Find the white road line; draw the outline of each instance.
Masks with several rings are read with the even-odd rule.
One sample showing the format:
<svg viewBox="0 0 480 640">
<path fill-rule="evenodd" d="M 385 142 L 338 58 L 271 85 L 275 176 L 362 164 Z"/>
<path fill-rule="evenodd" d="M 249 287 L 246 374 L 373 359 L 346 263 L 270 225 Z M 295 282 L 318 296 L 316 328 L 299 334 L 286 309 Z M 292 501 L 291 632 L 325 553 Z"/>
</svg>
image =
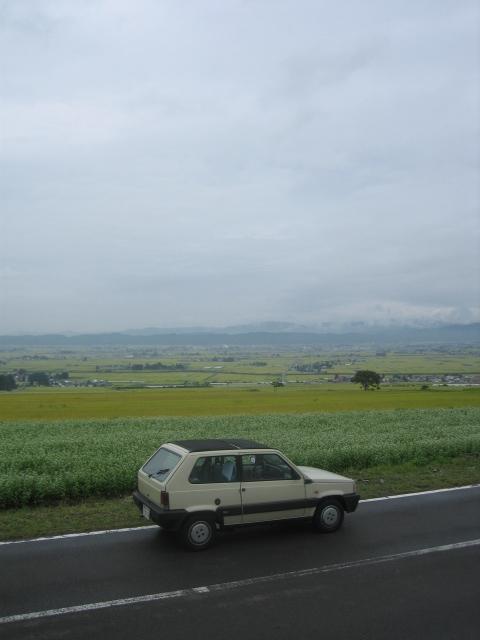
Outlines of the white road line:
<svg viewBox="0 0 480 640">
<path fill-rule="evenodd" d="M 476 488 L 480 488 L 480 484 L 475 484 L 458 487 L 446 488 L 434 490 L 430 490 L 421 492 L 415 492 L 374 498 L 361 500 L 362 503 L 367 502 L 372 502 L 404 498 L 442 493 Z"/>
<path fill-rule="evenodd" d="M 140 525 L 135 527 L 102 530 L 86 532 L 82 532 L 52 536 L 34 538 L 32 539 L 26 539 L 7 541 L 0 541 L 0 546 L 5 545 L 39 542 L 58 540 L 81 537 L 102 535 L 135 531 L 141 531 L 151 529 L 158 529 L 158 525 L 148 525 L 144 526 Z"/>
<path fill-rule="evenodd" d="M 58 540 L 81 537 L 130 532 L 139 532 L 150 529 L 158 529 L 157 525 L 148 525 L 144 526 L 141 525 L 133 527 L 84 532 L 75 533 L 26 539 L 6 541 L 0 541 L 0 546 L 28 543 L 40 542 Z M 361 503 L 373 502 L 427 495 L 441 493 L 480 488 L 480 484 L 475 484 L 464 486 L 419 492 L 402 494 L 361 500 Z"/>
<path fill-rule="evenodd" d="M 143 603 L 179 598 L 184 598 L 217 592 L 279 581 L 335 572 L 352 568 L 375 565 L 410 558 L 472 547 L 480 545 L 480 539 L 467 541 L 393 554 L 312 568 L 232 581 L 228 582 L 158 593 L 67 607 L 26 613 L 8 616 L 0 618 L 0 624 L 29 621 L 35 619 L 51 617 Z"/>
</svg>

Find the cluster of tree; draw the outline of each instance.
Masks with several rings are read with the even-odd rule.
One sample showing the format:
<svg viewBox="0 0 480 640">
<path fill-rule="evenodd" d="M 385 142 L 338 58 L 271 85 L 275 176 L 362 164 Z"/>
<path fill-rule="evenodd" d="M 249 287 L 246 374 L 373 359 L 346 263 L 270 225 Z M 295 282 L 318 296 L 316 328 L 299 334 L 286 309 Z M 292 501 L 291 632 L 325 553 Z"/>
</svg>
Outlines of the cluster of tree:
<svg viewBox="0 0 480 640">
<path fill-rule="evenodd" d="M 324 371 L 333 367 L 334 363 L 330 361 L 326 361 L 322 362 L 317 360 L 316 362 L 304 364 L 296 364 L 295 369 L 300 372 L 313 372 L 318 373 Z"/>
<path fill-rule="evenodd" d="M 28 372 L 27 370 L 23 368 L 18 368 L 14 373 L 15 378 L 17 382 L 27 382 L 28 380 Z"/>
<path fill-rule="evenodd" d="M 376 389 L 380 389 L 381 375 L 374 371 L 368 370 L 358 370 L 355 374 L 351 379 L 351 383 L 357 383 L 361 385 L 366 392 L 369 388 Z"/>
<path fill-rule="evenodd" d="M 32 386 L 50 386 L 52 382 L 69 379 L 69 372 L 65 371 L 50 374 L 43 371 L 38 371 L 29 373 L 26 369 L 20 368 L 15 371 L 14 374 L 4 374 L 0 375 L 0 390 L 5 390 L 9 391 L 17 388 L 18 383 L 25 384 Z"/>
<path fill-rule="evenodd" d="M 64 372 L 60 372 L 53 374 L 52 378 L 55 380 L 68 380 L 69 378 L 69 372 L 67 371 L 62 371 Z"/>
<path fill-rule="evenodd" d="M 267 362 L 263 361 L 253 361 L 255 362 L 251 362 L 251 366 L 255 366 L 260 367 L 267 366 Z"/>
<path fill-rule="evenodd" d="M 50 376 L 45 372 L 40 371 L 36 372 L 28 374 L 28 384 L 32 386 L 34 385 L 41 386 L 50 386 Z"/>
<path fill-rule="evenodd" d="M 69 379 L 69 371 L 64 371 L 50 374 L 42 371 L 28 373 L 25 378 L 25 381 L 31 386 L 35 385 L 40 386 L 50 386 L 52 382 L 55 382 Z"/>
<path fill-rule="evenodd" d="M 168 365 L 164 364 L 161 361 L 156 363 L 136 364 L 132 364 L 130 367 L 131 370 L 138 371 L 144 370 L 165 371 L 182 371 L 187 369 L 186 365 L 182 363 L 176 363 Z"/>
<path fill-rule="evenodd" d="M 197 381 L 193 380 L 195 381 L 185 381 L 183 384 L 184 387 L 196 387 L 194 388 L 201 387 L 209 387 L 212 385 L 207 381 Z"/>
<path fill-rule="evenodd" d="M 212 358 L 213 363 L 214 362 L 234 362 L 235 360 L 235 358 L 233 356 L 229 356 L 221 357 L 216 356 Z"/>
<path fill-rule="evenodd" d="M 17 386 L 14 376 L 11 374 L 0 374 L 0 391 L 10 391 L 16 388 Z"/>
</svg>

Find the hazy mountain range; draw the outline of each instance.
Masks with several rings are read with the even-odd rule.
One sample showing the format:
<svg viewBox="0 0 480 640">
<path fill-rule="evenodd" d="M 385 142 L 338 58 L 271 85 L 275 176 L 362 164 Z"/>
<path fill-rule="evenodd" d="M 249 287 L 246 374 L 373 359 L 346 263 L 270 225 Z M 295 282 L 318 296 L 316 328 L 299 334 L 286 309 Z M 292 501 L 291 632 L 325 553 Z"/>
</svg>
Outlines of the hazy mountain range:
<svg viewBox="0 0 480 640">
<path fill-rule="evenodd" d="M 68 334 L 20 335 L 0 336 L 0 346 L 100 346 L 121 345 L 208 346 L 229 345 L 233 346 L 288 345 L 344 345 L 371 344 L 378 345 L 401 344 L 480 344 L 480 323 L 432 326 L 428 327 L 408 326 L 374 326 L 361 323 L 347 324 L 333 328 L 329 326 L 311 327 L 283 322 L 268 322 L 259 324 L 243 325 L 220 328 L 202 327 L 129 329 L 122 332 L 89 334 Z"/>
</svg>

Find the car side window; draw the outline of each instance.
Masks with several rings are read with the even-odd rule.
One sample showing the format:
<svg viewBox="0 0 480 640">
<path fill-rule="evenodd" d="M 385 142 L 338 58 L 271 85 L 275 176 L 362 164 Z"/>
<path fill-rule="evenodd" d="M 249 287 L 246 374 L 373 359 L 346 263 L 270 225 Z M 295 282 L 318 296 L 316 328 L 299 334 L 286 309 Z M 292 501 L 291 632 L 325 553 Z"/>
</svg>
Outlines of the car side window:
<svg viewBox="0 0 480 640">
<path fill-rule="evenodd" d="M 189 482 L 195 484 L 225 483 L 230 482 L 239 482 L 239 476 L 237 470 L 237 456 L 227 455 L 225 456 L 201 456 L 196 462 L 189 476 Z"/>
<path fill-rule="evenodd" d="M 277 454 L 249 454 L 242 456 L 242 482 L 262 481 L 283 480 L 296 480 L 300 477 L 294 469 L 282 458 Z"/>
</svg>

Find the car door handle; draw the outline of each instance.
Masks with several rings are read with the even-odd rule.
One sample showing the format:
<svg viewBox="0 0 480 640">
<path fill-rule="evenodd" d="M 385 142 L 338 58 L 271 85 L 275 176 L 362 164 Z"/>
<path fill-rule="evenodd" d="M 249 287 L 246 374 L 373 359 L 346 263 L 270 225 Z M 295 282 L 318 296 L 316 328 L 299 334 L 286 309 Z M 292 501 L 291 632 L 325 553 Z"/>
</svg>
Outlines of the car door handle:
<svg viewBox="0 0 480 640">
<path fill-rule="evenodd" d="M 241 492 L 245 492 L 246 490 L 247 489 L 243 488 L 242 487 Z"/>
</svg>

